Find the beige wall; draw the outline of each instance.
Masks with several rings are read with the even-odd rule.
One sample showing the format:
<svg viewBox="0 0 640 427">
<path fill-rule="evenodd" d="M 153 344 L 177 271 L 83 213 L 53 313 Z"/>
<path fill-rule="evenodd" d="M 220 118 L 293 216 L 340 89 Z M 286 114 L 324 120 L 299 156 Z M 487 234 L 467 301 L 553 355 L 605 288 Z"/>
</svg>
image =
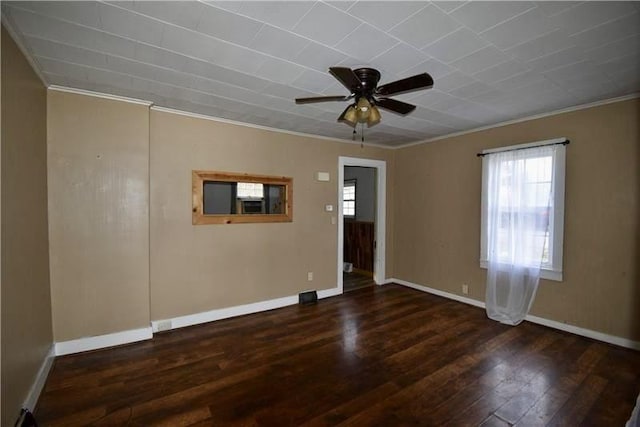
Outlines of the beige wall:
<svg viewBox="0 0 640 427">
<path fill-rule="evenodd" d="M 327 289 L 336 287 L 337 225 L 331 225 L 331 214 L 324 211 L 325 204 L 337 204 L 337 176 L 339 155 L 387 160 L 389 216 L 386 275 L 392 275 L 392 205 L 393 151 L 291 135 L 157 111 L 151 111 L 151 318 L 156 320 L 293 295 L 308 289 Z M 294 219 L 292 223 L 209 225 L 192 226 L 191 221 L 191 171 L 195 169 L 288 176 L 294 179 Z M 317 182 L 314 177 L 317 171 L 330 171 L 331 182 Z M 307 282 L 308 271 L 314 272 L 314 282 Z"/>
<path fill-rule="evenodd" d="M 395 277 L 459 295 L 463 283 L 469 284 L 470 297 L 484 300 L 486 270 L 479 269 L 481 162 L 475 154 L 483 149 L 566 136 L 572 141 L 567 150 L 565 217 L 564 282 L 542 281 L 531 314 L 556 321 L 640 341 L 640 213 L 638 208 L 640 193 L 640 100 L 635 99 L 534 120 L 401 149 L 396 152 L 395 261 Z"/>
<path fill-rule="evenodd" d="M 145 327 L 149 326 L 149 298 L 148 169 L 149 137 L 148 127 L 149 113 L 148 106 L 49 90 L 48 98 L 49 216 L 50 230 L 51 284 L 54 338 L 57 342 Z"/>
<path fill-rule="evenodd" d="M 1 376 L 2 426 L 13 425 L 38 371 L 52 345 L 52 339 L 47 220 L 46 94 L 46 89 L 4 28 L 2 27 L 1 89 L 2 97 L 1 196 L 2 200 L 1 253 L 1 329 Z"/>
<path fill-rule="evenodd" d="M 388 178 L 387 277 L 393 274 L 392 205 L 393 151 L 267 131 L 159 111 L 149 111 L 146 106 L 58 91 L 49 91 L 49 194 L 51 277 L 54 337 L 57 342 L 149 326 L 150 321 L 293 295 L 308 289 L 328 289 L 336 286 L 337 225 L 331 225 L 331 214 L 324 212 L 325 204 L 337 204 L 337 158 L 342 155 L 387 160 Z M 290 223 L 213 225 L 192 226 L 191 221 L 191 171 L 195 169 L 291 176 L 294 180 L 294 222 Z M 330 183 L 315 181 L 316 171 L 330 171 Z M 307 282 L 307 271 L 314 272 L 314 282 Z"/>
</svg>

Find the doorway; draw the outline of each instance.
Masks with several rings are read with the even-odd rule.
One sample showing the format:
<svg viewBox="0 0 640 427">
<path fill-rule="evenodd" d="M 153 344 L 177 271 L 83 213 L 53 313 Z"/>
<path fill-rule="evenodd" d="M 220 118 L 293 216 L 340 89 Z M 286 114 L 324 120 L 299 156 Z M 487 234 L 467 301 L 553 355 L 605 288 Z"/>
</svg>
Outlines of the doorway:
<svg viewBox="0 0 640 427">
<path fill-rule="evenodd" d="M 386 163 L 380 160 L 340 157 L 339 162 L 338 192 L 339 196 L 338 235 L 338 286 L 341 292 L 375 284 L 379 285 L 385 283 L 385 246 Z"/>
</svg>

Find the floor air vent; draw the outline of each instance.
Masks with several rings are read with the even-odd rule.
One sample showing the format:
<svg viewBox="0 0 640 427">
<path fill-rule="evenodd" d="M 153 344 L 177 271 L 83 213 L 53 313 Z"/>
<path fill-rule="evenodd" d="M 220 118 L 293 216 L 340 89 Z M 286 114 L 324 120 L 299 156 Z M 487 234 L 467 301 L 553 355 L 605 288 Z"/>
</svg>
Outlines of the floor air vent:
<svg viewBox="0 0 640 427">
<path fill-rule="evenodd" d="M 316 291 L 306 291 L 308 292 L 303 292 L 299 294 L 299 304 L 305 305 L 309 304 L 313 304 L 317 302 L 318 299 Z"/>
</svg>

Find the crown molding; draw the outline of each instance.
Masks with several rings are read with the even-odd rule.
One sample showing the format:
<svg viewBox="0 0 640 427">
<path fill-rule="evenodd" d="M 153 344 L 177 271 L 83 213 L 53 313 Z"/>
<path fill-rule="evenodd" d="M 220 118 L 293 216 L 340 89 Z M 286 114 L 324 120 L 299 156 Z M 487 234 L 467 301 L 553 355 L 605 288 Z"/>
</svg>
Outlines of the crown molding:
<svg viewBox="0 0 640 427">
<path fill-rule="evenodd" d="M 197 113 L 165 107 L 161 107 L 150 101 L 82 89 L 68 87 L 55 85 L 49 85 L 48 89 L 53 91 L 69 93 L 125 102 L 148 106 L 151 110 L 175 114 L 239 126 L 304 137 L 325 140 L 342 143 L 361 145 L 361 142 L 300 132 L 292 131 L 260 125 L 248 123 Z M 387 149 L 391 149 L 392 147 L 380 144 L 363 142 L 365 146 Z"/>
<path fill-rule="evenodd" d="M 293 131 L 255 124 L 242 122 L 173 108 L 159 106 L 150 101 L 87 90 L 54 85 L 49 85 L 48 89 L 55 91 L 85 95 L 149 106 L 151 110 L 175 114 L 239 126 L 297 136 L 324 140 L 348 144 L 362 145 L 362 142 Z M 557 115 L 634 99 L 640 98 L 640 92 L 627 95 L 579 105 L 502 122 L 440 136 L 428 139 L 395 146 L 363 142 L 365 146 L 392 150 L 396 150 L 478 132 Z"/>
<path fill-rule="evenodd" d="M 420 141 L 405 144 L 389 148 L 393 149 L 400 149 L 446 139 L 496 128 L 543 118 L 571 112 L 610 104 L 640 98 L 640 92 L 627 95 L 570 107 L 520 118 L 484 126 L 440 136 Z"/>
<path fill-rule="evenodd" d="M 360 141 L 355 141 L 300 132 L 292 131 L 261 125 L 248 123 L 196 113 L 155 105 L 151 105 L 151 110 L 170 113 L 207 120 L 228 124 L 256 129 L 269 131 L 297 136 L 331 141 L 335 142 L 360 145 Z M 388 149 L 392 148 L 391 147 L 379 144 L 365 143 L 363 144 L 367 146 Z"/>
<path fill-rule="evenodd" d="M 69 93 L 82 95 L 89 96 L 106 99 L 119 101 L 141 105 L 152 106 L 153 102 L 140 99 L 132 98 L 121 96 L 86 90 L 55 85 L 49 85 L 48 89 L 53 91 Z"/>
</svg>

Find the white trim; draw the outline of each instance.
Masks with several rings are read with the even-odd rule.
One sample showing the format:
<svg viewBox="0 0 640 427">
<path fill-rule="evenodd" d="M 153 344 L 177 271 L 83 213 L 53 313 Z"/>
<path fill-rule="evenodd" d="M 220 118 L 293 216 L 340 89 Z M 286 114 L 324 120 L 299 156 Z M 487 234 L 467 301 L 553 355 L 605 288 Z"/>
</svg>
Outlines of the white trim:
<svg viewBox="0 0 640 427">
<path fill-rule="evenodd" d="M 549 231 L 551 238 L 549 248 L 550 262 L 540 269 L 540 277 L 548 280 L 563 281 L 563 255 L 564 233 L 564 217 L 566 158 L 566 145 L 561 145 L 553 152 L 552 191 L 553 206 L 552 213 L 552 220 L 549 225 Z M 489 157 L 482 157 L 481 215 L 480 268 L 488 268 L 488 238 L 487 234 L 488 212 L 488 181 L 489 169 L 488 165 Z M 488 154 L 506 151 L 561 144 L 569 140 L 563 137 L 558 138 L 484 150 L 482 154 Z"/>
<path fill-rule="evenodd" d="M 424 292 L 460 302 L 470 305 L 482 308 L 486 308 L 484 302 L 439 290 L 407 281 L 393 278 L 394 279 L 390 279 L 389 283 L 394 283 Z"/>
<path fill-rule="evenodd" d="M 370 167 L 376 169 L 376 206 L 375 229 L 375 239 L 376 243 L 374 265 L 373 279 L 376 284 L 381 285 L 386 282 L 386 274 L 385 270 L 386 258 L 386 161 L 370 159 L 340 156 L 338 168 L 338 232 L 337 255 L 337 277 L 338 287 L 342 292 L 343 288 L 344 237 L 344 223 L 343 206 L 344 170 L 345 166 L 351 166 Z"/>
<path fill-rule="evenodd" d="M 156 332 L 169 330 L 191 326 L 234 317 L 267 311 L 297 304 L 299 303 L 298 295 L 293 295 L 275 299 L 235 306 L 218 309 L 167 319 L 155 320 L 151 322 L 151 328 L 154 333 Z M 334 288 L 317 291 L 319 300 L 338 295 L 342 293 L 341 289 Z"/>
<path fill-rule="evenodd" d="M 141 329 L 130 330 L 108 334 L 83 338 L 67 341 L 55 343 L 55 352 L 56 356 L 82 352 L 110 347 L 125 344 L 151 339 L 153 337 L 151 327 L 139 328 Z"/>
<path fill-rule="evenodd" d="M 106 99 L 119 101 L 148 106 L 152 106 L 153 102 L 148 101 L 139 99 L 109 94 L 87 90 L 67 87 L 55 85 L 49 85 L 48 89 L 53 91 L 69 93 L 88 96 L 101 98 Z"/>
<path fill-rule="evenodd" d="M 33 411 L 45 384 L 54 360 L 55 358 L 54 345 L 53 343 L 43 361 L 31 387 L 23 404 L 23 408 L 29 409 L 32 413 Z"/>
<path fill-rule="evenodd" d="M 636 92 L 631 94 L 618 97 L 565 108 L 548 112 L 506 121 L 462 131 L 435 137 L 428 139 L 395 146 L 386 148 L 395 149 L 399 149 L 427 143 L 460 136 L 510 125 L 539 119 L 547 117 L 581 110 L 610 104 L 640 98 L 640 93 Z"/>
<path fill-rule="evenodd" d="M 198 113 L 196 113 L 165 107 L 154 105 L 150 109 L 157 111 L 176 114 L 179 115 L 207 120 L 257 129 L 271 131 L 288 134 L 305 137 L 309 137 L 339 142 L 353 142 L 337 138 L 315 135 L 292 131 L 274 128 L 262 125 L 241 122 L 229 119 L 221 118 Z"/>
<path fill-rule="evenodd" d="M 320 135 L 310 134 L 302 132 L 293 131 L 255 124 L 242 122 L 213 116 L 165 107 L 159 106 L 154 104 L 150 109 L 156 111 L 170 113 L 189 117 L 229 124 L 255 129 L 263 130 L 303 137 L 325 140 L 342 143 L 361 145 L 361 142 L 348 139 L 344 139 Z M 364 145 L 369 146 L 389 149 L 390 147 L 385 145 L 368 143 L 365 142 Z"/>
<path fill-rule="evenodd" d="M 326 140 L 342 143 L 361 145 L 361 142 L 354 141 L 350 139 L 343 139 L 281 129 L 260 125 L 242 122 L 196 113 L 165 107 L 158 106 L 154 102 L 140 99 L 126 97 L 88 90 L 55 85 L 48 85 L 47 88 L 51 90 L 56 91 L 108 99 L 149 106 L 151 110 L 175 114 L 195 118 L 213 121 L 245 127 L 287 134 L 296 136 Z M 389 146 L 381 144 L 367 143 L 365 141 L 364 145 L 374 147 L 389 149 Z"/>
<path fill-rule="evenodd" d="M 557 271 L 548 269 L 540 268 L 540 278 L 543 279 L 561 282 L 563 281 L 563 271 Z M 480 260 L 480 268 L 488 269 L 488 260 Z M 562 245 L 560 245 L 560 251 L 562 251 Z"/>
<path fill-rule="evenodd" d="M 527 315 L 524 320 L 537 324 L 604 342 L 636 350 L 640 350 L 640 342 L 580 327 L 557 321 L 531 315 Z M 387 283 L 394 283 L 424 292 L 432 294 L 481 308 L 485 308 L 484 302 L 443 291 L 399 279 L 391 278 Z"/>
</svg>

